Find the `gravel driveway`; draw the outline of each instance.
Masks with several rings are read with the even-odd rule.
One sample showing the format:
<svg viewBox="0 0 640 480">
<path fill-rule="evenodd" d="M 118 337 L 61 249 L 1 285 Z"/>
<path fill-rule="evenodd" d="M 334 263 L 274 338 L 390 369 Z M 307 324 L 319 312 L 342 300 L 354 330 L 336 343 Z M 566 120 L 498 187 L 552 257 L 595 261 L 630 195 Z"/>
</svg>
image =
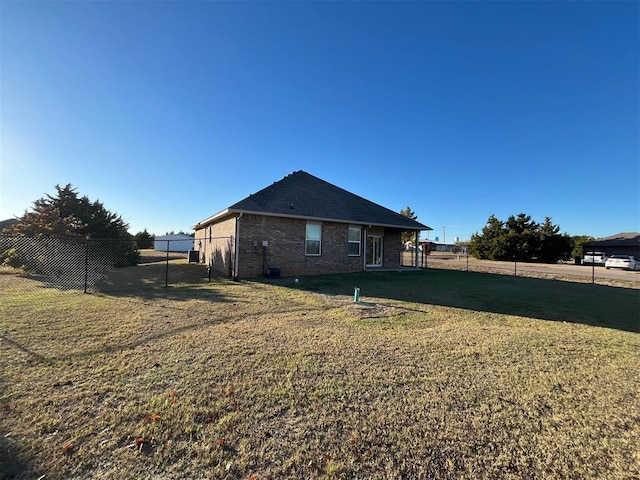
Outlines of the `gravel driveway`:
<svg viewBox="0 0 640 480">
<path fill-rule="evenodd" d="M 478 260 L 472 257 L 467 258 L 463 255 L 439 254 L 431 254 L 426 259 L 426 268 L 435 268 L 473 271 L 541 278 L 546 278 L 585 283 L 595 281 L 595 283 L 634 288 L 640 289 L 640 271 L 608 270 L 601 266 L 576 265 L 572 263 L 548 264 L 528 263 L 482 260 Z M 408 266 L 412 259 L 407 251 L 404 258 L 404 264 Z"/>
</svg>

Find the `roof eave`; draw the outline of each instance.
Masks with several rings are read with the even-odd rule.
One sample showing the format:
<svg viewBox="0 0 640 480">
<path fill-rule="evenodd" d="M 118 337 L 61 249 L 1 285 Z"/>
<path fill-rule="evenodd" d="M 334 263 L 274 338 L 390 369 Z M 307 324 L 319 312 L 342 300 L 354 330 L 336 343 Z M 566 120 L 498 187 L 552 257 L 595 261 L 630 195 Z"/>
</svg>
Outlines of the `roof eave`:
<svg viewBox="0 0 640 480">
<path fill-rule="evenodd" d="M 327 221 L 339 223 L 348 223 L 356 225 L 381 227 L 398 229 L 405 231 L 430 231 L 434 229 L 423 224 L 419 224 L 421 228 L 412 228 L 404 225 L 388 224 L 376 222 L 367 222 L 352 220 L 323 217 L 317 217 L 298 215 L 276 213 L 236 209 L 226 209 L 217 213 L 194 225 L 193 229 L 196 230 L 204 227 L 226 217 L 238 214 L 249 214 L 274 217 L 301 219 L 315 221 Z"/>
<path fill-rule="evenodd" d="M 195 224 L 192 228 L 195 230 L 205 227 L 219 219 L 233 212 L 233 211 L 227 208 Z"/>
</svg>

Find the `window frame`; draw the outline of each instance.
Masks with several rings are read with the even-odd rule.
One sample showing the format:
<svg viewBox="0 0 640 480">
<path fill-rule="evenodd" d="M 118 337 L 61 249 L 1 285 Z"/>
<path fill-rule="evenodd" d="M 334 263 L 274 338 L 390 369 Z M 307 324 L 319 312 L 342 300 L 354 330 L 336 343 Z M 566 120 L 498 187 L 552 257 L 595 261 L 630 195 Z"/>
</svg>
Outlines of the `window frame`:
<svg viewBox="0 0 640 480">
<path fill-rule="evenodd" d="M 348 243 L 347 253 L 349 257 L 360 257 L 362 253 L 362 227 L 359 225 L 348 225 L 348 233 L 347 237 Z M 358 240 L 352 240 L 350 235 L 353 229 L 355 232 L 356 228 L 358 232 Z M 358 253 L 351 253 L 350 248 L 352 244 L 357 244 L 358 248 Z"/>
<path fill-rule="evenodd" d="M 305 228 L 305 256 L 322 256 L 322 223 L 318 222 L 313 222 L 307 221 Z M 309 233 L 309 226 L 318 227 L 319 229 L 319 238 L 310 238 Z M 316 254 L 315 252 L 309 253 L 309 242 L 318 242 L 318 251 Z"/>
</svg>

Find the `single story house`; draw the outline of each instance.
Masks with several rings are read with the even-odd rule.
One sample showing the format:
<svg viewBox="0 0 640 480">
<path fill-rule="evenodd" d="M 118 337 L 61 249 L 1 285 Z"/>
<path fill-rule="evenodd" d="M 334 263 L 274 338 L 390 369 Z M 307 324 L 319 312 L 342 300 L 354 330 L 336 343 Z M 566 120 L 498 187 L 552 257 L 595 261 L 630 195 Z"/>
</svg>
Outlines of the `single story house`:
<svg viewBox="0 0 640 480">
<path fill-rule="evenodd" d="M 194 239 L 192 236 L 181 234 L 171 234 L 167 235 L 154 237 L 154 250 L 158 251 L 183 252 L 187 252 L 194 249 Z"/>
<path fill-rule="evenodd" d="M 426 239 L 424 240 L 420 240 L 419 244 L 421 249 L 426 249 L 427 252 L 443 252 L 458 253 L 466 251 L 464 246 L 456 244 L 441 242 L 438 240 L 433 241 L 433 240 Z"/>
<path fill-rule="evenodd" d="M 420 231 L 432 229 L 418 222 L 331 184 L 304 171 L 297 171 L 225 209 L 195 224 L 195 249 L 199 251 L 200 261 L 225 274 L 235 278 L 245 278 L 271 274 L 288 276 L 312 274 L 351 272 L 400 267 L 402 249 L 401 232 L 412 231 L 418 240 Z M 418 265 L 417 253 L 414 265 Z"/>
<path fill-rule="evenodd" d="M 592 252 L 602 252 L 609 255 L 616 254 L 620 254 L 633 255 L 635 258 L 640 259 L 640 233 L 636 232 L 625 232 L 602 238 L 582 244 L 583 255 Z"/>
</svg>

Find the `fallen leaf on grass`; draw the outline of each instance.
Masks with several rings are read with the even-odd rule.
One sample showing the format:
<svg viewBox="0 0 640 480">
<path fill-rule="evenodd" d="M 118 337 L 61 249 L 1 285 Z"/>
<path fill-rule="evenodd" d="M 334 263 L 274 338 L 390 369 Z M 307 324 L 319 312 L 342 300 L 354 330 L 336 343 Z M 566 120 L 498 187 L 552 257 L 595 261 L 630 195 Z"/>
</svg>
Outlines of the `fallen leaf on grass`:
<svg viewBox="0 0 640 480">
<path fill-rule="evenodd" d="M 136 437 L 134 444 L 129 446 L 137 449 L 139 453 L 150 453 L 153 446 L 157 445 L 157 441 L 156 441 L 155 437 L 148 438 L 142 437 Z"/>
<path fill-rule="evenodd" d="M 234 390 L 232 386 L 230 385 L 228 386 L 227 387 L 226 392 L 229 396 L 233 394 L 234 392 Z"/>
<path fill-rule="evenodd" d="M 4 402 L 6 403 L 2 403 L 1 408 L 3 410 L 9 410 L 10 408 L 10 403 L 8 402 Z"/>
<path fill-rule="evenodd" d="M 223 439 L 218 439 L 217 443 L 220 448 L 221 446 L 221 448 L 225 446 L 225 440 Z"/>
<path fill-rule="evenodd" d="M 161 417 L 159 414 L 155 413 L 152 414 L 144 417 L 144 421 L 147 422 L 153 422 L 157 421 L 161 419 Z"/>
<path fill-rule="evenodd" d="M 169 390 L 169 397 L 174 397 L 176 396 L 176 392 L 175 390 L 171 390 L 170 392 Z"/>
<path fill-rule="evenodd" d="M 62 450 L 64 454 L 70 454 L 72 451 L 74 447 L 75 446 L 71 443 L 68 444 L 62 447 Z"/>
</svg>

